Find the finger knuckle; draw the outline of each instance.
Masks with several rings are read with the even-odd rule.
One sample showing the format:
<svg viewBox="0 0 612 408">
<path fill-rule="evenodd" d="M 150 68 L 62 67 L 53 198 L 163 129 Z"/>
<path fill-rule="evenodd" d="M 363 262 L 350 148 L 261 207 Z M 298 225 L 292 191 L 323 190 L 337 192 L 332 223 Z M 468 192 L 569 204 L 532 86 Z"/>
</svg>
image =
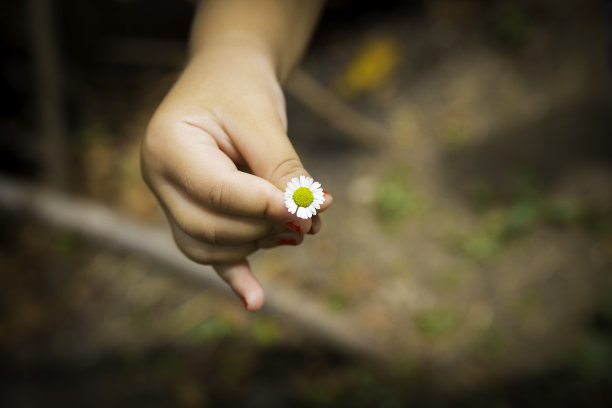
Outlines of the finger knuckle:
<svg viewBox="0 0 612 408">
<path fill-rule="evenodd" d="M 202 239 L 207 243 L 214 246 L 222 245 L 231 243 L 231 240 L 227 233 L 215 223 L 210 225 L 202 231 Z"/>
<path fill-rule="evenodd" d="M 212 246 L 217 246 L 226 243 L 225 237 L 224 236 L 217 227 L 213 224 L 204 226 L 198 225 L 184 225 L 180 227 L 189 235 L 193 237 L 199 241 Z"/>
<path fill-rule="evenodd" d="M 188 258 L 193 261 L 197 263 L 204 264 L 210 264 L 214 262 L 214 258 L 211 252 L 201 247 L 197 247 L 187 243 L 178 241 L 176 243 L 180 251 Z"/>
<path fill-rule="evenodd" d="M 164 151 L 164 145 L 168 134 L 170 134 L 170 130 L 163 120 L 164 119 L 157 116 L 154 116 L 146 128 L 142 144 L 142 152 L 148 156 L 150 154 L 157 154 Z"/>
<path fill-rule="evenodd" d="M 248 245 L 228 251 L 229 250 L 220 251 L 200 248 L 186 247 L 179 247 L 185 256 L 197 263 L 207 265 L 211 265 L 229 263 L 238 261 L 253 253 L 256 249 L 255 244 L 251 245 Z"/>
<path fill-rule="evenodd" d="M 155 174 L 160 174 L 165 167 L 168 157 L 167 153 L 168 139 L 172 133 L 167 129 L 167 125 L 160 123 L 160 119 L 154 117 L 149 124 L 146 130 L 140 146 L 140 160 L 141 172 L 146 183 L 151 185 Z"/>
<path fill-rule="evenodd" d="M 274 168 L 269 176 L 269 180 L 275 181 L 279 181 L 290 177 L 295 175 L 304 174 L 304 169 L 302 164 L 298 158 L 292 157 L 293 158 L 288 158 L 282 161 Z"/>
<path fill-rule="evenodd" d="M 211 184 L 208 191 L 206 196 L 208 201 L 210 205 L 217 209 L 224 210 L 225 204 L 229 198 L 229 193 L 226 184 L 221 180 L 217 180 Z"/>
</svg>

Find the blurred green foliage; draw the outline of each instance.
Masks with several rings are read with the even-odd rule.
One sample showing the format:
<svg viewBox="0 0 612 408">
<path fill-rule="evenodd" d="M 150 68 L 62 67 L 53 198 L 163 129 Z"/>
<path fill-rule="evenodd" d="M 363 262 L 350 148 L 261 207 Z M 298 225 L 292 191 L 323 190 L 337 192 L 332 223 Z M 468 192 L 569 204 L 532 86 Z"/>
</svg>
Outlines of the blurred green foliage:
<svg viewBox="0 0 612 408">
<path fill-rule="evenodd" d="M 466 125 L 460 121 L 455 120 L 449 123 L 443 128 L 440 134 L 440 138 L 444 148 L 447 150 L 452 152 L 460 150 L 470 143 L 471 136 Z"/>
<path fill-rule="evenodd" d="M 410 169 L 405 166 L 398 166 L 390 170 L 387 175 L 382 178 L 378 186 L 375 199 L 375 203 L 378 219 L 383 226 L 387 228 L 393 227 L 397 228 L 399 224 L 405 217 L 412 216 L 419 213 L 424 207 L 423 199 L 410 185 L 410 177 L 411 173 Z"/>
<path fill-rule="evenodd" d="M 459 244 L 459 248 L 462 253 L 471 258 L 480 261 L 486 260 L 494 256 L 500 249 L 500 244 L 496 239 L 496 237 L 485 235 L 478 235 L 462 239 Z"/>
<path fill-rule="evenodd" d="M 54 250 L 61 254 L 68 255 L 74 255 L 78 253 L 83 247 L 82 239 L 79 235 L 72 232 L 66 231 L 59 231 L 54 233 L 52 239 L 52 243 Z"/>
<path fill-rule="evenodd" d="M 254 339 L 259 345 L 264 346 L 272 346 L 277 343 L 280 337 L 280 329 L 278 323 L 272 317 L 264 316 L 260 316 L 252 323 L 251 328 L 251 333 Z"/>
<path fill-rule="evenodd" d="M 513 47 L 522 45 L 528 40 L 533 30 L 533 23 L 530 19 L 526 11 L 521 9 L 518 5 L 514 4 L 509 6 L 500 11 L 493 25 L 493 30 L 496 38 L 501 44 Z"/>
<path fill-rule="evenodd" d="M 433 338 L 447 334 L 457 328 L 461 325 L 461 317 L 455 309 L 446 307 L 436 307 L 418 314 L 415 317 L 415 324 L 421 334 Z"/>
<path fill-rule="evenodd" d="M 508 337 L 502 332 L 498 326 L 492 325 L 480 335 L 479 339 L 471 346 L 471 355 L 474 360 L 481 364 L 488 365 L 494 365 L 502 363 L 513 357 L 508 342 Z"/>
<path fill-rule="evenodd" d="M 608 336 L 603 335 L 599 333 L 591 333 L 585 337 L 580 346 L 576 355 L 576 367 L 578 372 L 587 378 L 605 378 L 612 379 L 612 339 Z"/>
<path fill-rule="evenodd" d="M 155 371 L 157 376 L 166 380 L 174 378 L 185 370 L 184 362 L 177 355 L 167 354 L 162 356 L 156 360 L 153 368 Z"/>
<path fill-rule="evenodd" d="M 538 186 L 533 176 L 528 172 L 523 171 L 517 173 L 508 191 L 504 194 L 501 189 L 490 185 L 479 185 L 474 192 L 474 204 L 480 212 L 479 221 L 474 230 L 457 234 L 451 237 L 451 245 L 461 253 L 476 261 L 485 261 L 494 257 L 514 240 L 523 236 L 539 226 L 546 225 L 563 228 L 574 225 L 592 227 L 598 230 L 604 230 L 608 224 L 612 225 L 610 212 L 604 209 L 597 209 L 591 208 L 575 198 L 569 197 L 554 197 L 546 195 Z"/>
<path fill-rule="evenodd" d="M 451 293 L 456 291 L 460 289 L 465 280 L 465 271 L 463 268 L 456 266 L 451 266 L 453 267 L 443 269 L 438 272 L 436 282 L 436 288 L 441 291 L 445 293 Z"/>
<path fill-rule="evenodd" d="M 211 341 L 229 337 L 235 333 L 237 329 L 234 326 L 231 321 L 221 315 L 216 315 L 196 326 L 190 333 L 189 339 L 192 344 L 204 344 Z"/>
<path fill-rule="evenodd" d="M 326 297 L 326 303 L 329 309 L 335 311 L 341 311 L 345 310 L 349 307 L 350 303 L 350 295 L 346 292 L 340 289 L 336 289 L 329 292 Z"/>
<path fill-rule="evenodd" d="M 145 307 L 133 307 L 130 311 L 127 317 L 129 322 L 130 328 L 136 331 L 142 332 L 151 330 L 151 321 L 150 310 Z"/>
<path fill-rule="evenodd" d="M 302 391 L 306 407 L 373 407 L 394 408 L 403 406 L 397 385 L 394 378 L 382 378 L 379 373 L 365 367 L 354 366 L 347 370 L 311 378 L 306 381 L 302 381 Z"/>
<path fill-rule="evenodd" d="M 86 148 L 90 148 L 101 143 L 106 143 L 113 140 L 115 134 L 109 125 L 109 124 L 103 121 L 90 121 L 76 132 L 79 143 Z"/>
</svg>

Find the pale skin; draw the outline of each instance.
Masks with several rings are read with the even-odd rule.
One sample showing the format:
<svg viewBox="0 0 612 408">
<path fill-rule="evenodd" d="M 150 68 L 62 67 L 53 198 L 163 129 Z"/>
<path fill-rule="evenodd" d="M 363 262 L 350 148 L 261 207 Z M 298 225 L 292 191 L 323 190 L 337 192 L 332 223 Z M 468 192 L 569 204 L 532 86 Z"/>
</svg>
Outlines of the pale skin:
<svg viewBox="0 0 612 408">
<path fill-rule="evenodd" d="M 141 153 L 143 176 L 165 210 L 177 245 L 186 256 L 199 263 L 210 265 L 243 301 L 248 311 L 258 311 L 264 303 L 264 290 L 251 271 L 246 257 L 257 250 L 285 244 L 296 245 L 302 242 L 304 233 L 316 234 L 323 226 L 318 214 L 311 219 L 303 220 L 288 212 L 284 204 L 283 192 L 291 178 L 303 175 L 309 176 L 287 136 L 287 121 L 281 84 L 300 58 L 311 34 L 322 6 L 323 0 L 211 0 L 200 3 L 195 17 L 190 47 L 189 63 L 152 118 L 143 141 Z M 333 198 L 327 192 L 320 213 L 329 207 Z"/>
</svg>

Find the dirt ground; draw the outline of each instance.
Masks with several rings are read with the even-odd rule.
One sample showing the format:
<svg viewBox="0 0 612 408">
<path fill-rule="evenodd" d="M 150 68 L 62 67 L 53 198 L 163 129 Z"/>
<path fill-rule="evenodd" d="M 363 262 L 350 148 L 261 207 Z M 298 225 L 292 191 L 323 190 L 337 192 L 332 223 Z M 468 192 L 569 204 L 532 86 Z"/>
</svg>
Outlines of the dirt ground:
<svg viewBox="0 0 612 408">
<path fill-rule="evenodd" d="M 332 208 L 323 215 L 324 229 L 297 248 L 280 248 L 254 255 L 250 263 L 263 282 L 294 290 L 319 303 L 327 315 L 341 317 L 391 359 L 391 365 L 381 365 L 319 340 L 270 313 L 247 314 L 235 298 L 172 276 L 166 267 L 140 256 L 89 241 L 68 231 L 54 229 L 24 214 L 1 213 L 0 286 L 0 405 L 9 407 L 52 406 L 352 406 L 574 406 L 589 400 L 589 406 L 607 406 L 612 398 L 612 115 L 609 32 L 603 2 L 418 1 L 381 3 L 376 9 L 360 1 L 331 3 L 301 67 L 348 105 L 385 128 L 385 137 L 367 140 L 339 131 L 287 93 L 289 135 L 309 171 L 335 196 Z M 151 114 L 180 71 L 172 54 L 155 61 L 146 54 L 125 58 L 105 52 L 111 39 L 135 37 L 185 41 L 190 12 L 187 2 L 169 11 L 159 1 L 151 3 L 152 19 L 124 28 L 143 6 L 139 1 L 96 4 L 101 16 L 115 16 L 107 23 L 86 24 L 77 18 L 83 11 L 79 2 L 65 0 L 62 11 L 67 115 L 71 144 L 70 193 L 102 202 L 129 216 L 153 224 L 164 224 L 163 215 L 139 175 L 138 144 Z M 38 142 L 28 116 L 30 91 L 17 89 L 12 95 L 22 108 L 4 109 L 2 124 L 3 172 L 33 181 L 41 175 L 32 147 Z M 5 71 L 28 63 L 17 47 L 6 47 Z"/>
</svg>

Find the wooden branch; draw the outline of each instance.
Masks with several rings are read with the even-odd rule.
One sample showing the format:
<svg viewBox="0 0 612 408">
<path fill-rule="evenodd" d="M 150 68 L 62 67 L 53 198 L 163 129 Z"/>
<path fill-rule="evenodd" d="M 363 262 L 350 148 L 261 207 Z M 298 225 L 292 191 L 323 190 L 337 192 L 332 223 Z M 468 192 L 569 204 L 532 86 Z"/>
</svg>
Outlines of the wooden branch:
<svg viewBox="0 0 612 408">
<path fill-rule="evenodd" d="M 70 230 L 87 238 L 102 242 L 122 251 L 136 253 L 167 267 L 167 271 L 178 277 L 190 279 L 200 284 L 213 288 L 230 296 L 234 296 L 229 289 L 214 272 L 210 267 L 200 265 L 190 261 L 178 250 L 167 228 L 153 227 L 120 214 L 107 207 L 94 202 L 67 196 L 50 189 L 23 183 L 0 175 L 0 207 L 7 211 L 33 216 L 58 228 Z M 280 283 L 262 281 L 263 285 L 266 289 L 267 299 L 263 311 L 274 315 L 295 327 L 307 336 L 311 335 L 328 343 L 345 352 L 373 359 L 384 364 L 388 357 L 380 346 L 364 333 L 359 333 L 342 315 L 330 314 L 317 302 Z"/>
<path fill-rule="evenodd" d="M 285 89 L 308 109 L 316 115 L 323 119 L 338 131 L 351 137 L 366 147 L 375 148 L 381 145 L 386 138 L 388 132 L 382 125 L 357 111 L 344 102 L 303 69 L 297 69 L 291 75 L 285 85 Z"/>
</svg>

